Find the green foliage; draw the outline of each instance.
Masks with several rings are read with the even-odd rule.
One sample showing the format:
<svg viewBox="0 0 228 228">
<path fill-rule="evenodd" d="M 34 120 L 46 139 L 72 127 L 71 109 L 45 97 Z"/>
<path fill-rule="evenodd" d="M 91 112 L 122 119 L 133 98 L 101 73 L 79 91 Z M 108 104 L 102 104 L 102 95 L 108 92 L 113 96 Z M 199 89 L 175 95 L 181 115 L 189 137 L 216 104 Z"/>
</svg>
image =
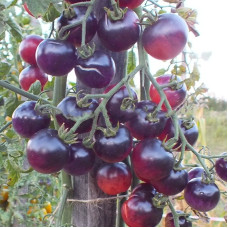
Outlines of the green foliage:
<svg viewBox="0 0 228 228">
<path fill-rule="evenodd" d="M 10 70 L 11 67 L 9 63 L 5 62 L 0 62 L 0 77 L 2 77 L 8 74 Z"/>
<path fill-rule="evenodd" d="M 208 97 L 204 99 L 207 99 L 207 102 L 206 102 L 209 109 L 209 110 L 220 111 L 226 111 L 227 109 L 227 101 L 220 99 L 218 99 L 214 97 Z"/>
</svg>

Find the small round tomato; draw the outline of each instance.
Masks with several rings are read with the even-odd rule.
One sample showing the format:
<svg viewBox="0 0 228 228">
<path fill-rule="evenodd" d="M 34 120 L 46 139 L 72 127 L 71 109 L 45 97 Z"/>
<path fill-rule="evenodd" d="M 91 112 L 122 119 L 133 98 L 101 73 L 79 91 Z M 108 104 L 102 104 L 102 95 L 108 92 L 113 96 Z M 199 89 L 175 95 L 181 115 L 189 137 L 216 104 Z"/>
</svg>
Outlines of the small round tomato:
<svg viewBox="0 0 228 228">
<path fill-rule="evenodd" d="M 181 105 L 182 105 L 186 97 L 187 93 L 187 88 L 184 82 L 182 85 L 175 87 L 167 87 L 163 89 L 163 91 L 165 94 L 169 103 L 172 108 L 172 109 L 176 109 Z M 183 82 L 182 81 L 181 77 L 172 75 L 163 75 L 158 77 L 157 76 L 156 80 L 159 85 L 165 85 L 175 80 L 179 83 Z M 157 104 L 159 104 L 160 100 L 160 96 L 157 90 L 153 84 L 151 84 L 150 89 L 150 96 L 151 100 Z M 167 111 L 165 104 L 162 105 L 162 110 Z"/>
<path fill-rule="evenodd" d="M 162 60 L 166 60 L 171 59 L 177 56 L 184 48 L 187 42 L 188 36 L 188 28 L 187 24 L 184 19 L 177 15 L 172 13 L 166 13 L 158 16 L 158 20 L 154 23 L 146 28 L 143 33 L 142 38 L 142 43 L 146 52 L 156 59 Z"/>
<path fill-rule="evenodd" d="M 162 146 L 162 142 L 160 140 L 153 138 L 155 139 L 146 139 L 139 142 L 134 149 L 131 157 L 134 170 L 139 179 L 140 179 L 147 182 L 159 180 L 168 176 L 173 168 L 174 163 L 174 159 L 173 154 L 169 151 L 168 151 Z"/>
<path fill-rule="evenodd" d="M 37 48 L 36 54 L 36 58 L 38 66 L 42 70 L 46 73 L 53 76 L 64 76 L 70 72 L 73 68 L 76 62 L 77 54 L 76 56 L 76 51 L 75 47 L 71 44 L 65 41 L 56 40 L 52 39 L 45 39 L 45 40 L 41 42 Z"/>
<path fill-rule="evenodd" d="M 69 158 L 67 162 L 64 167 L 64 171 L 70 174 L 71 175 L 76 176 L 83 175 L 89 172 L 92 168 L 94 164 L 95 160 L 95 155 L 92 149 L 86 148 L 84 147 L 82 143 L 79 143 L 75 144 L 71 144 L 69 147 L 70 152 L 69 153 Z"/>
<path fill-rule="evenodd" d="M 41 130 L 49 127 L 50 123 L 50 116 L 45 114 L 45 115 L 35 110 L 36 101 L 27 101 L 17 107 L 13 113 L 12 118 L 12 124 L 15 131 L 21 136 L 26 138 L 30 138 L 37 132 Z"/>
<path fill-rule="evenodd" d="M 193 146 L 194 146 L 197 141 L 198 137 L 199 134 L 197 125 L 196 125 L 195 121 L 187 121 L 187 123 L 185 119 L 179 119 L 178 121 L 182 131 L 188 142 L 189 143 Z M 174 137 L 175 133 L 175 129 L 173 123 L 171 119 L 170 118 L 167 122 L 165 127 L 159 138 L 162 142 L 164 140 L 166 141 Z M 173 149 L 176 149 L 177 151 L 181 151 L 181 147 L 182 143 L 180 137 Z"/>
<path fill-rule="evenodd" d="M 122 161 L 130 154 L 132 147 L 132 143 L 133 143 L 131 134 L 130 133 L 126 127 L 122 126 L 120 126 L 115 136 L 107 137 L 105 135 L 102 130 L 97 130 L 95 133 L 94 137 L 95 139 L 94 150 L 97 156 L 104 161 L 109 163 L 113 163 Z"/>
<path fill-rule="evenodd" d="M 52 206 L 50 202 L 45 202 L 44 207 L 46 209 L 47 213 L 52 213 Z"/>
<path fill-rule="evenodd" d="M 23 60 L 31 65 L 37 65 L 36 58 L 35 56 L 38 45 L 43 41 L 43 38 L 37 35 L 27 35 L 20 44 L 19 49 L 19 53 L 21 57 Z"/>
<path fill-rule="evenodd" d="M 209 211 L 215 208 L 217 205 L 219 201 L 220 197 L 220 192 L 216 184 L 212 183 L 204 183 L 201 178 L 195 178 L 191 180 L 190 180 L 187 185 L 184 192 L 184 197 L 187 204 L 194 209 L 198 211 L 205 212 Z"/>
<path fill-rule="evenodd" d="M 155 114 L 153 116 L 153 113 L 156 108 L 156 104 L 150 101 L 146 100 L 145 100 L 136 104 L 136 109 L 135 107 L 134 115 L 126 124 L 126 125 L 134 138 L 141 140 L 147 138 L 153 138 L 160 135 L 164 128 L 168 119 L 165 112 L 163 111 L 159 111 Z"/>
<path fill-rule="evenodd" d="M 130 169 L 126 164 L 122 162 L 118 162 L 118 163 L 109 164 L 105 164 L 98 169 L 96 177 L 97 183 L 100 189 L 107 194 L 112 195 L 116 195 L 120 193 L 125 192 L 127 191 L 131 184 L 132 176 Z"/>
<path fill-rule="evenodd" d="M 175 227 L 173 216 L 171 212 L 167 213 L 167 214 L 165 218 L 165 227 Z M 192 222 L 188 220 L 185 216 L 180 216 L 179 219 L 179 226 L 182 227 L 192 227 Z M 177 210 L 176 212 L 177 214 L 181 214 L 185 212 Z"/>
<path fill-rule="evenodd" d="M 125 223 L 130 227 L 153 227 L 157 225 L 158 225 L 161 220 L 163 214 L 163 210 L 164 209 L 155 207 L 152 202 L 152 197 L 148 197 L 144 198 L 132 195 L 128 200 L 126 200 L 123 204 L 121 210 L 122 217 Z"/>
<path fill-rule="evenodd" d="M 48 81 L 48 77 L 45 73 L 41 71 L 39 67 L 35 66 L 29 66 L 22 70 L 19 76 L 19 82 L 22 88 L 26 91 L 28 91 L 31 85 L 36 81 L 40 81 L 42 87 L 42 91 L 45 85 Z"/>
<path fill-rule="evenodd" d="M 58 19 L 57 22 L 57 28 L 58 32 L 63 26 L 68 26 L 76 23 L 81 21 L 85 16 L 87 9 L 88 8 L 83 6 L 79 6 L 73 8 L 75 16 L 68 18 L 63 12 L 61 15 Z M 95 16 L 92 11 L 88 17 L 87 16 L 86 27 L 86 37 L 85 41 L 86 43 L 90 42 L 96 33 L 97 29 L 97 21 Z M 81 24 L 79 25 L 74 27 L 66 31 L 66 34 L 69 33 L 69 35 L 66 40 L 76 46 L 81 46 L 82 36 L 82 26 Z"/>
<path fill-rule="evenodd" d="M 28 142 L 27 147 L 27 157 L 28 161 L 32 168 L 38 172 L 46 174 L 50 174 L 55 173 L 61 170 L 67 162 L 69 154 L 69 150 L 68 145 L 63 142 L 58 136 L 58 132 L 56 130 L 50 129 L 44 129 L 42 130 L 41 130 L 35 134 L 33 136 Z"/>
<path fill-rule="evenodd" d="M 132 192 L 130 196 L 130 197 L 134 196 L 138 196 L 140 198 L 153 198 L 155 196 L 156 192 L 155 188 L 149 183 L 141 183 L 135 187 Z"/>
<path fill-rule="evenodd" d="M 108 101 L 106 106 L 107 110 L 112 122 L 118 122 L 123 123 L 131 119 L 134 115 L 134 109 L 130 108 L 128 108 L 124 110 L 121 109 L 122 103 L 124 100 L 130 98 L 130 96 L 127 88 L 125 87 L 127 86 L 122 86 Z M 138 100 L 136 92 L 131 88 L 130 88 L 132 96 L 133 102 L 137 102 Z M 115 84 L 107 87 L 104 93 L 108 93 L 116 84 Z"/>
<path fill-rule="evenodd" d="M 202 177 L 203 173 L 205 174 L 204 169 L 201 167 L 196 167 L 192 169 L 188 172 L 188 177 L 189 181 L 195 178 Z"/>
<path fill-rule="evenodd" d="M 77 98 L 72 96 L 68 96 L 70 97 L 66 97 L 58 104 L 57 108 L 62 112 L 61 114 L 57 114 L 56 117 L 57 121 L 60 126 L 64 123 L 65 124 L 65 128 L 71 129 L 73 126 L 77 122 L 67 118 L 75 118 L 75 119 L 83 116 L 92 114 L 98 106 L 98 102 L 96 100 L 92 99 L 91 99 L 87 101 L 91 104 L 87 107 L 79 107 L 77 103 Z M 79 134 L 87 132 L 91 130 L 93 120 L 92 118 L 83 122 L 78 128 L 75 133 L 79 133 Z"/>
<path fill-rule="evenodd" d="M 216 160 L 215 167 L 216 172 L 219 177 L 223 180 L 227 182 L 227 159 L 225 160 L 224 158 L 220 158 Z M 225 152 L 220 155 L 226 155 L 226 152 Z"/>
<path fill-rule="evenodd" d="M 157 191 L 161 193 L 169 196 L 171 195 L 175 195 L 183 191 L 186 186 L 188 182 L 188 174 L 186 170 L 175 170 L 173 169 L 168 176 L 160 180 L 156 181 L 152 181 L 152 185 L 154 186 Z"/>
<path fill-rule="evenodd" d="M 126 13 L 124 15 L 122 19 L 115 21 L 109 18 L 107 14 L 107 13 L 99 20 L 97 33 L 102 44 L 108 49 L 114 52 L 118 52 L 122 51 L 127 50 L 133 46 L 138 40 L 139 39 L 140 31 L 139 19 L 135 12 L 129 9 L 128 9 Z"/>
<path fill-rule="evenodd" d="M 115 63 L 111 56 L 100 50 L 94 52 L 93 55 L 87 58 L 82 58 L 78 57 L 75 67 L 75 73 L 77 77 L 77 79 L 85 85 L 91 88 L 101 88 L 105 87 L 110 83 L 116 72 L 116 68 Z"/>
<path fill-rule="evenodd" d="M 119 6 L 122 7 L 127 7 L 131 9 L 135 9 L 136 8 L 142 4 L 144 0 L 117 0 L 115 1 L 119 1 Z"/>
</svg>

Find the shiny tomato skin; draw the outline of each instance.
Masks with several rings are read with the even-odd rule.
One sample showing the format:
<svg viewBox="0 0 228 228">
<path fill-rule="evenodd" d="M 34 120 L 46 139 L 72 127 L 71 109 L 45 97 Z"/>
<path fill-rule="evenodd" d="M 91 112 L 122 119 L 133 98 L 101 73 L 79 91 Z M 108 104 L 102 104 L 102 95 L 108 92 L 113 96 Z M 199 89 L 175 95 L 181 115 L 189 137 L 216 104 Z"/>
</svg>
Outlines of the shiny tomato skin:
<svg viewBox="0 0 228 228">
<path fill-rule="evenodd" d="M 118 122 L 123 123 L 129 120 L 133 117 L 135 113 L 133 109 L 130 109 L 122 110 L 121 107 L 123 100 L 130 97 L 128 90 L 126 87 L 127 86 L 122 86 L 109 100 L 106 106 L 108 113 L 113 123 Z M 136 92 L 131 88 L 131 93 L 134 101 L 137 102 L 138 100 Z M 107 87 L 104 93 L 108 93 L 116 84 L 115 84 Z"/>
<path fill-rule="evenodd" d="M 125 192 L 127 191 L 131 184 L 132 179 L 132 175 L 130 169 L 126 164 L 122 162 L 117 162 L 119 163 L 105 164 L 98 169 L 96 177 L 97 183 L 100 189 L 107 194 L 112 195 L 116 195 L 120 193 Z"/>
<path fill-rule="evenodd" d="M 131 9 L 135 9 L 136 8 L 142 4 L 144 0 L 119 0 L 119 6 L 122 7 L 127 7 Z"/>
<path fill-rule="evenodd" d="M 37 35 L 27 35 L 20 44 L 19 47 L 19 53 L 21 57 L 23 60 L 31 65 L 37 65 L 36 58 L 35 56 L 38 45 L 43 41 L 43 38 Z"/>
<path fill-rule="evenodd" d="M 226 160 L 223 158 L 218 158 L 216 161 L 215 165 L 215 169 L 218 176 L 223 180 L 227 182 L 227 160 Z M 220 155 L 226 155 L 226 152 L 225 152 Z"/>
<path fill-rule="evenodd" d="M 132 192 L 130 196 L 130 197 L 135 196 L 139 197 L 140 198 L 146 199 L 147 198 L 153 198 L 155 196 L 156 192 L 155 188 L 149 183 L 141 183 L 135 187 Z"/>
<path fill-rule="evenodd" d="M 172 13 L 166 13 L 158 16 L 158 20 L 153 24 L 147 27 L 144 31 L 142 37 L 142 43 L 144 48 L 148 54 L 157 59 L 162 60 L 168 60 L 173 58 L 177 56 L 184 48 L 187 42 L 188 36 L 188 27 L 184 19 L 177 15 Z"/>
<path fill-rule="evenodd" d="M 172 196 L 170 195 L 175 195 L 183 191 L 186 186 L 188 182 L 188 174 L 186 170 L 175 170 L 173 169 L 168 176 L 160 180 L 156 181 L 152 181 L 152 183 L 151 183 L 155 188 L 157 191 L 165 195 Z"/>
<path fill-rule="evenodd" d="M 111 137 L 106 137 L 102 131 L 101 130 L 97 130 L 94 135 L 95 143 L 93 148 L 97 156 L 104 161 L 109 163 L 113 163 L 122 161 L 130 154 L 132 147 L 133 140 L 131 135 L 127 128 L 124 126 L 120 126 L 118 130 L 116 135 Z"/>
<path fill-rule="evenodd" d="M 37 102 L 33 101 L 26 101 L 15 109 L 12 116 L 12 122 L 14 130 L 21 136 L 26 138 L 30 138 L 37 132 L 41 130 L 49 127 L 51 120 L 49 115 L 43 114 L 42 114 L 34 109 Z"/>
<path fill-rule="evenodd" d="M 73 24 L 74 24 L 82 20 L 85 16 L 87 9 L 87 7 L 83 6 L 79 6 L 73 8 L 75 15 L 74 17 L 68 19 L 66 16 L 65 17 L 63 12 L 57 21 L 57 30 L 59 31 L 63 26 L 67 26 Z M 86 43 L 90 42 L 96 33 L 97 29 L 97 20 L 93 12 L 91 12 L 86 22 L 86 37 L 85 41 Z M 78 47 L 81 46 L 82 36 L 82 26 L 81 24 L 79 25 L 66 31 L 66 33 L 70 32 L 69 35 L 66 40 L 74 45 Z"/>
<path fill-rule="evenodd" d="M 187 93 L 187 88 L 185 84 L 184 82 L 180 89 L 173 89 L 169 87 L 164 88 L 163 90 L 168 100 L 170 105 L 171 105 L 172 109 L 176 109 L 181 105 L 182 105 L 186 97 Z M 167 84 L 171 82 L 171 80 L 176 79 L 178 83 L 182 81 L 181 77 L 172 75 L 163 75 L 156 78 L 156 80 L 159 85 L 163 85 Z M 159 104 L 160 100 L 160 96 L 156 88 L 155 88 L 153 84 L 150 87 L 150 96 L 151 100 L 157 104 Z M 162 110 L 167 111 L 165 104 L 162 105 Z"/>
<path fill-rule="evenodd" d="M 63 142 L 58 136 L 58 132 L 56 130 L 50 129 L 44 129 L 33 135 L 33 137 L 28 141 L 27 148 L 27 157 L 28 161 L 32 168 L 38 172 L 46 174 L 49 174 L 57 172 L 61 170 L 64 166 L 68 159 L 69 154 L 69 150 L 68 145 Z"/>
<path fill-rule="evenodd" d="M 184 192 L 184 197 L 187 204 L 192 208 L 198 211 L 202 212 L 206 212 L 211 210 L 215 208 L 217 205 L 219 201 L 220 197 L 220 192 L 216 184 L 212 183 L 208 184 L 203 182 L 201 178 L 195 178 L 191 180 L 190 180 L 187 185 Z"/>
<path fill-rule="evenodd" d="M 164 129 L 165 126 L 168 119 L 165 112 L 163 111 L 158 111 L 157 115 L 155 116 L 156 120 L 155 122 L 151 121 L 147 119 L 147 115 L 153 112 L 157 106 L 156 105 L 156 104 L 148 100 L 143 100 L 145 101 L 138 102 L 135 109 L 134 114 L 130 121 L 127 122 L 126 125 L 134 138 L 141 140 L 148 138 L 152 138 L 156 137 L 160 135 Z"/>
<path fill-rule="evenodd" d="M 196 167 L 192 169 L 188 172 L 188 177 L 189 181 L 195 178 L 202 177 L 203 173 L 205 174 L 204 169 L 201 167 Z"/>
<path fill-rule="evenodd" d="M 152 203 L 152 199 L 151 197 L 143 198 L 136 196 L 133 195 L 127 200 L 123 203 L 121 210 L 122 217 L 125 223 L 130 227 L 153 227 L 157 225 L 158 225 L 161 220 L 163 213 L 163 209 L 161 208 L 156 208 Z"/>
<path fill-rule="evenodd" d="M 75 47 L 71 44 L 65 41 L 56 40 L 52 39 L 45 39 L 45 40 L 41 42 L 37 48 L 36 55 L 36 60 L 39 67 L 42 70 L 46 73 L 53 76 L 63 76 L 69 73 L 73 68 L 76 62 L 77 54 L 76 56 L 76 51 Z"/>
<path fill-rule="evenodd" d="M 85 59 L 78 57 L 75 67 L 75 72 L 77 79 L 85 85 L 91 88 L 101 88 L 105 87 L 110 83 L 114 76 L 116 72 L 116 66 L 114 61 L 112 57 L 104 52 L 100 50 L 96 51 L 95 51 L 93 55 L 88 58 Z"/>
<path fill-rule="evenodd" d="M 193 126 L 189 129 L 188 129 L 184 126 L 183 121 L 184 121 L 183 119 L 179 119 L 178 121 L 182 131 L 188 142 L 189 143 L 193 146 L 194 146 L 197 141 L 199 133 L 197 125 L 194 120 L 193 122 L 192 120 Z M 163 140 L 166 141 L 173 137 L 174 137 L 175 131 L 174 126 L 171 119 L 170 118 L 167 122 L 165 127 L 159 138 L 162 142 Z M 182 143 L 180 137 L 173 149 L 180 152 Z"/>
<path fill-rule="evenodd" d="M 73 144 L 69 145 L 69 156 L 68 160 L 64 166 L 64 171 L 69 174 L 75 176 L 83 175 L 87 173 L 92 169 L 95 162 L 95 155 L 92 149 L 91 149 L 84 147 L 82 143 L 76 143 L 78 144 Z"/>
<path fill-rule="evenodd" d="M 168 176 L 173 168 L 174 162 L 174 158 L 172 153 L 168 151 L 162 146 L 162 142 L 160 140 L 153 138 L 155 139 L 146 139 L 141 141 L 136 145 L 134 149 L 131 157 L 134 170 L 136 174 L 139 179 L 144 181 L 147 182 L 159 180 Z"/>
<path fill-rule="evenodd" d="M 77 101 L 76 97 L 70 96 L 69 97 L 65 97 L 58 105 L 57 108 L 63 113 L 61 114 L 57 114 L 56 117 L 57 121 L 60 126 L 64 123 L 65 124 L 65 128 L 68 128 L 69 129 L 73 127 L 75 123 L 75 121 L 65 118 L 64 115 L 67 117 L 71 117 L 78 118 L 83 116 L 86 115 L 92 114 L 98 106 L 98 102 L 96 100 L 92 99 L 87 102 L 91 102 L 90 106 L 82 108 L 77 105 Z M 78 128 L 75 133 L 80 133 L 78 134 L 85 133 L 91 130 L 93 120 L 91 119 L 87 119 L 89 120 L 84 121 Z"/>
<path fill-rule="evenodd" d="M 28 66 L 20 72 L 19 77 L 19 82 L 21 87 L 26 91 L 28 91 L 31 85 L 36 81 L 40 81 L 42 88 L 41 88 L 43 91 L 43 88 L 48 81 L 48 77 L 45 73 L 41 71 L 39 67 L 35 66 Z"/>
<path fill-rule="evenodd" d="M 175 227 L 174 222 L 173 216 L 171 212 L 167 213 L 167 214 L 165 218 L 165 227 Z M 180 216 L 179 219 L 179 226 L 182 227 L 192 227 L 192 222 L 188 220 L 187 220 L 185 216 Z M 185 212 L 177 210 L 176 211 L 177 214 L 181 214 Z"/>
<path fill-rule="evenodd" d="M 109 50 L 113 51 L 114 52 L 118 52 L 127 50 L 130 48 L 138 41 L 140 33 L 140 27 L 139 23 L 139 19 L 135 12 L 129 9 L 128 9 L 123 18 L 123 19 L 116 21 L 112 21 L 112 20 L 108 18 L 107 13 L 99 20 L 97 33 L 99 38 L 104 46 L 105 47 Z"/>
</svg>

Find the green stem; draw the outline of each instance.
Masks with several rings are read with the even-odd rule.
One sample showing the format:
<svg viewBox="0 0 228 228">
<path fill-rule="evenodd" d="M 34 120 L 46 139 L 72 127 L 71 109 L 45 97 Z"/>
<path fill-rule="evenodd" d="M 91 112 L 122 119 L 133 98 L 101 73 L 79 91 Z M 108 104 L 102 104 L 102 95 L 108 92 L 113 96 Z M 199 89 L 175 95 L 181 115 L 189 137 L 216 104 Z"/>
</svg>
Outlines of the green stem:
<svg viewBox="0 0 228 228">
<path fill-rule="evenodd" d="M 0 134 L 2 132 L 9 127 L 12 123 L 12 121 L 9 122 L 3 126 L 0 130 Z"/>
<path fill-rule="evenodd" d="M 25 91 L 17 87 L 12 85 L 6 81 L 0 80 L 0 86 L 1 86 L 7 89 L 23 96 L 31 100 L 35 100 L 35 101 L 40 100 L 44 101 L 43 102 L 48 104 L 49 102 L 46 100 L 40 97 Z"/>
<path fill-rule="evenodd" d="M 180 227 L 179 222 L 179 215 L 177 214 L 175 209 L 170 200 L 169 198 L 168 201 L 168 205 L 172 213 L 174 222 L 174 226 L 176 227 Z"/>
<path fill-rule="evenodd" d="M 61 171 L 61 182 L 63 187 L 62 192 L 62 199 L 58 215 L 58 222 L 57 226 L 61 226 L 61 224 L 66 224 L 71 222 L 71 219 L 72 209 L 69 204 L 66 204 L 67 196 L 69 191 L 72 189 L 71 176 L 67 174 L 63 171 Z M 61 77 L 55 77 L 54 89 L 53 100 L 53 105 L 56 106 L 64 97 L 65 99 L 66 89 L 67 76 L 63 76 Z M 55 121 L 55 128 L 57 129 L 60 127 L 59 126 L 56 120 Z"/>
</svg>

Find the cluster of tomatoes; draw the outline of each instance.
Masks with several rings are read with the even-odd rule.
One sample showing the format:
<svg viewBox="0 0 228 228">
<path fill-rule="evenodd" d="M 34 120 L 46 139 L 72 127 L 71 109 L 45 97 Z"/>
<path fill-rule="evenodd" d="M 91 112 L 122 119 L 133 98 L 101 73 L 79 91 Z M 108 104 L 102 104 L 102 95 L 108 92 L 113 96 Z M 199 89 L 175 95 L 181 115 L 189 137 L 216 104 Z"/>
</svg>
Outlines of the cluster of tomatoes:
<svg viewBox="0 0 228 228">
<path fill-rule="evenodd" d="M 92 149 L 85 147 L 81 141 L 75 144 L 68 145 L 58 135 L 57 131 L 49 128 L 51 121 L 50 115 L 40 113 L 36 108 L 37 103 L 33 101 L 26 101 L 15 110 L 12 117 L 13 127 L 18 134 L 29 139 L 27 146 L 27 158 L 33 169 L 41 173 L 49 174 L 57 172 L 63 169 L 68 173 L 75 176 L 86 174 L 92 169 L 95 162 L 96 156 L 105 162 L 97 171 L 97 184 L 106 194 L 113 195 L 128 191 L 132 181 L 132 170 L 123 162 L 130 154 L 133 170 L 138 178 L 145 183 L 141 184 L 134 189 L 129 197 L 122 206 L 122 217 L 128 226 L 156 226 L 162 218 L 163 209 L 155 206 L 152 199 L 161 193 L 167 196 L 178 194 L 184 190 L 184 196 L 186 201 L 193 209 L 204 212 L 211 210 L 217 205 L 220 195 L 218 187 L 213 183 L 207 183 L 203 177 L 203 169 L 193 171 L 189 174 L 181 164 L 177 166 L 172 151 L 166 148 L 165 142 L 175 136 L 175 130 L 172 119 L 168 117 L 165 104 L 158 108 L 160 101 L 160 96 L 155 86 L 151 84 L 150 91 L 150 100 L 138 101 L 136 92 L 123 86 L 107 101 L 106 108 L 112 124 L 116 127 L 116 133 L 112 135 L 108 134 L 103 128 L 98 128 L 94 135 L 94 144 Z M 108 54 L 101 50 L 97 50 L 88 57 L 79 49 L 75 49 L 81 45 L 82 37 L 82 29 L 80 25 L 64 31 L 67 40 L 44 39 L 34 35 L 27 36 L 20 45 L 20 54 L 23 60 L 32 65 L 22 71 L 20 75 L 20 83 L 23 89 L 28 90 L 32 83 L 39 79 L 43 87 L 47 80 L 46 74 L 57 76 L 62 76 L 67 74 L 74 68 L 77 79 L 90 88 L 106 88 L 105 93 L 111 90 L 115 85 L 109 85 L 116 72 L 115 62 Z M 110 51 L 117 52 L 128 50 L 139 40 L 141 29 L 139 18 L 132 9 L 140 5 L 143 1 L 120 1 L 120 6 L 129 7 L 124 12 L 121 19 L 115 20 L 110 18 L 110 12 L 106 13 L 98 22 L 93 13 L 89 15 L 86 24 L 86 38 L 84 42 L 88 43 L 97 34 L 102 44 Z M 142 38 L 143 48 L 154 58 L 165 60 L 174 58 L 182 51 L 187 41 L 188 29 L 187 25 L 183 19 L 175 14 L 163 14 L 158 17 L 156 22 L 149 26 L 143 31 Z M 71 129 L 80 117 L 93 114 L 99 105 L 98 101 L 94 99 L 88 100 L 88 105 L 82 106 L 76 96 L 68 96 L 59 103 L 57 107 L 61 112 L 54 116 L 60 126 L 64 124 L 65 128 Z M 164 86 L 163 90 L 173 110 L 177 109 L 185 102 L 187 90 L 180 77 L 166 74 L 156 78 L 158 85 Z M 64 11 L 58 20 L 58 29 L 60 33 L 65 26 L 77 23 L 85 16 L 87 8 L 82 6 L 73 7 L 73 12 Z M 194 145 L 198 137 L 198 130 L 195 122 L 181 118 L 178 124 L 189 144 Z M 89 118 L 78 127 L 75 133 L 81 134 L 91 131 L 93 119 Z M 221 178 L 226 181 L 226 160 L 219 160 L 216 171 Z M 173 148 L 176 152 L 181 151 L 182 143 L 180 137 Z M 124 105 L 126 101 L 130 101 L 134 108 L 128 108 Z M 171 87 L 165 85 L 172 82 L 176 82 Z M 67 2 L 74 3 L 81 2 L 68 0 Z M 189 222 L 184 219 L 184 226 Z M 179 217 L 180 224 L 184 218 Z"/>
</svg>

